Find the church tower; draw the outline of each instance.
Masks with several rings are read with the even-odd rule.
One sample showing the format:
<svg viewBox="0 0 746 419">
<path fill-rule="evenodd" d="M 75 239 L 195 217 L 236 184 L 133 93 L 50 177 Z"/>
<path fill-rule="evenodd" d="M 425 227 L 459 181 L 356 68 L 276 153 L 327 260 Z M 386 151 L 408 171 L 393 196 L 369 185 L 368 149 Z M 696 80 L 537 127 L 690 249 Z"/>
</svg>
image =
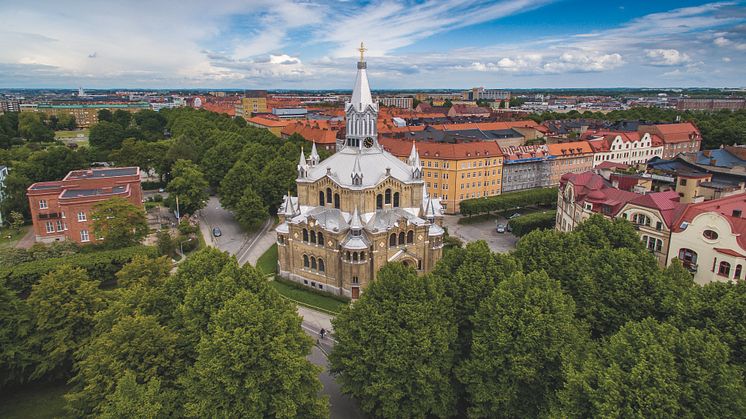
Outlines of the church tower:
<svg viewBox="0 0 746 419">
<path fill-rule="evenodd" d="M 346 147 L 355 148 L 359 150 L 369 149 L 374 147 L 378 149 L 377 128 L 376 123 L 379 110 L 378 104 L 373 102 L 367 75 L 367 64 L 364 59 L 364 53 L 366 49 L 361 41 L 359 50 L 360 54 L 360 59 L 357 65 L 357 74 L 350 101 L 346 103 L 345 107 L 346 119 L 346 138 L 337 142 L 337 152 Z"/>
</svg>

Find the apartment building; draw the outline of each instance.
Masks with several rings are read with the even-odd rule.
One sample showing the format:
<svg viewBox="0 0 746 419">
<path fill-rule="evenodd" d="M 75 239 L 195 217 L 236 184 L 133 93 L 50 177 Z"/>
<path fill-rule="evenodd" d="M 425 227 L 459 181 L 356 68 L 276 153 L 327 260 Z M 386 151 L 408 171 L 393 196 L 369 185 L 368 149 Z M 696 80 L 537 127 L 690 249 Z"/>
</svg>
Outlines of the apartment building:
<svg viewBox="0 0 746 419">
<path fill-rule="evenodd" d="M 64 114 L 69 114 L 74 116 L 78 127 L 90 127 L 98 122 L 98 112 L 105 109 L 113 112 L 119 110 L 123 110 L 129 112 L 136 112 L 150 108 L 150 104 L 146 102 L 133 102 L 131 103 L 108 103 L 86 104 L 24 104 L 20 106 L 21 112 L 41 112 L 49 116 L 60 116 Z"/>
<path fill-rule="evenodd" d="M 503 193 L 527 189 L 549 187 L 551 179 L 551 166 L 555 157 L 551 155 L 546 145 L 537 145 L 535 146 L 518 146 L 502 147 L 501 150 L 504 156 L 502 187 Z"/>
<path fill-rule="evenodd" d="M 71 240 L 80 243 L 91 243 L 97 240 L 93 231 L 92 211 L 94 206 L 103 201 L 116 197 L 123 198 L 143 209 L 140 176 L 140 169 L 136 167 L 120 167 L 118 168 L 100 168 L 70 171 L 62 181 L 40 182 L 32 184 L 27 190 L 36 242 L 49 242 Z"/>
<path fill-rule="evenodd" d="M 605 132 L 588 132 L 580 138 L 587 140 L 594 152 L 594 167 L 604 162 L 620 163 L 633 166 L 646 163 L 651 159 L 655 157 L 662 158 L 664 146 L 662 139 L 658 136 L 650 133 L 628 132 Z"/>
<path fill-rule="evenodd" d="M 660 138 L 663 143 L 663 159 L 670 159 L 681 153 L 688 153 L 700 151 L 701 142 L 702 138 L 699 130 L 693 123 L 687 122 L 686 123 L 645 125 L 638 126 L 638 132 L 642 134 L 649 133 Z"/>
<path fill-rule="evenodd" d="M 380 141 L 385 150 L 404 161 L 410 156 L 412 148 L 415 144 L 423 167 L 422 177 L 431 197 L 440 199 L 444 212 L 448 214 L 458 214 L 461 200 L 481 197 L 499 195 L 502 189 L 503 154 L 497 141 L 473 141 L 453 143 L 422 141 L 416 142 L 405 139 L 381 138 Z"/>
<path fill-rule="evenodd" d="M 404 109 L 413 109 L 413 97 L 384 97 L 380 96 L 375 99 L 378 101 L 379 106 L 388 107 L 392 107 Z"/>
<path fill-rule="evenodd" d="M 559 184 L 561 176 L 567 173 L 581 173 L 592 170 L 593 164 L 593 151 L 587 141 L 577 141 L 573 142 L 552 144 L 546 144 L 549 156 L 554 157 L 548 163 L 550 167 L 550 174 L 549 185 L 553 186 Z"/>
</svg>

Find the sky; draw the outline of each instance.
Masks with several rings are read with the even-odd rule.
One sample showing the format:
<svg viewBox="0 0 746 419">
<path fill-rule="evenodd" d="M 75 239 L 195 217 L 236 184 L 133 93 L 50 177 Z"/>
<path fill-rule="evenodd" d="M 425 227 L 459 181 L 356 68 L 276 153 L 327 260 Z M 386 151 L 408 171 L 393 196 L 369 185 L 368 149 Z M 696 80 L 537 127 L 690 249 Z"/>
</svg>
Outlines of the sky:
<svg viewBox="0 0 746 419">
<path fill-rule="evenodd" d="M 618 1 L 614 0 L 453 0 L 449 1 L 219 0 L 65 0 L 0 0 L 0 87 L 123 88 L 346 89 L 352 86 L 360 41 L 366 42 L 369 79 L 374 89 L 468 88 L 478 86 L 493 88 L 688 87 L 746 87 L 746 0 L 714 2 L 679 0 Z"/>
</svg>

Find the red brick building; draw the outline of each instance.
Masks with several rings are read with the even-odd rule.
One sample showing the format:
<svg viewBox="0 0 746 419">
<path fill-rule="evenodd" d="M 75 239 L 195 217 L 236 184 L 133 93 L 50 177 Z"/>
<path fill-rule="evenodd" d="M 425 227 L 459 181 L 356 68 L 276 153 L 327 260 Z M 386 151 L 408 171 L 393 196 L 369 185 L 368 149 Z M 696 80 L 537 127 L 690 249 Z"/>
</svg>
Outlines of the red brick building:
<svg viewBox="0 0 746 419">
<path fill-rule="evenodd" d="M 36 242 L 49 242 L 71 240 L 80 243 L 87 243 L 95 241 L 91 216 L 93 206 L 100 202 L 116 197 L 123 198 L 143 209 L 140 176 L 140 169 L 136 167 L 121 167 L 119 168 L 99 168 L 71 171 L 62 181 L 40 182 L 32 184 L 27 190 Z"/>
</svg>

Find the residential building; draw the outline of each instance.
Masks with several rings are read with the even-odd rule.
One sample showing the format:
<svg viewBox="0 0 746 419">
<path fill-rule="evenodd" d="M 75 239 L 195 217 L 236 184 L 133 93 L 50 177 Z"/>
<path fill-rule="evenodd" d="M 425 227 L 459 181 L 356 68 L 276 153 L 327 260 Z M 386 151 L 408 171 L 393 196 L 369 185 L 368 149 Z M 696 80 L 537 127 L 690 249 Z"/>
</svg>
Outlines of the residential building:
<svg viewBox="0 0 746 419">
<path fill-rule="evenodd" d="M 262 90 L 248 90 L 244 92 L 244 96 L 235 104 L 235 115 L 248 120 L 248 119 L 257 114 L 268 112 L 267 101 L 267 92 Z"/>
<path fill-rule="evenodd" d="M 689 173 L 679 173 L 675 181 L 675 190 L 680 197 L 681 202 L 692 203 L 722 198 L 728 196 L 740 194 L 744 193 L 744 181 L 737 184 L 712 181 L 713 177 L 712 173 L 693 172 Z"/>
<path fill-rule="evenodd" d="M 75 104 L 45 104 L 21 105 L 21 112 L 41 112 L 49 116 L 59 116 L 65 114 L 69 114 L 74 116 L 78 127 L 90 127 L 98 122 L 98 112 L 105 109 L 114 112 L 118 110 L 123 110 L 129 112 L 136 112 L 150 108 L 150 104 L 146 102 L 134 102 L 132 103 L 117 103 Z"/>
<path fill-rule="evenodd" d="M 483 87 L 475 87 L 462 93 L 462 98 L 465 100 L 491 100 L 499 102 L 500 101 L 509 101 L 511 97 L 511 92 L 497 89 L 486 89 Z"/>
<path fill-rule="evenodd" d="M 357 299 L 368 284 L 375 280 L 378 270 L 388 262 L 398 261 L 423 273 L 430 272 L 441 257 L 443 246 L 442 210 L 438 199 L 428 196 L 422 176 L 423 167 L 416 151 L 408 162 L 403 162 L 383 149 L 378 142 L 376 124 L 379 105 L 372 100 L 366 72 L 367 63 L 361 58 L 357 66 L 357 75 L 350 101 L 345 104 L 346 120 L 346 136 L 337 146 L 337 152 L 322 162 L 314 146 L 308 160 L 302 151 L 297 169 L 297 197 L 286 196 L 278 212 L 280 223 L 276 229 L 278 250 L 278 274 L 303 285 L 324 291 Z"/>
<path fill-rule="evenodd" d="M 268 130 L 277 137 L 281 137 L 283 128 L 284 128 L 294 123 L 293 122 L 285 119 L 281 119 L 277 118 L 261 116 L 255 116 L 247 119 L 248 125 L 260 128 L 264 128 Z"/>
<path fill-rule="evenodd" d="M 380 96 L 376 98 L 380 106 L 400 108 L 403 109 L 413 109 L 413 97 L 390 97 Z"/>
<path fill-rule="evenodd" d="M 594 167 L 606 161 L 614 163 L 620 163 L 628 165 L 635 165 L 647 163 L 651 159 L 655 157 L 660 158 L 663 154 L 663 140 L 655 134 L 634 132 L 588 132 L 580 138 L 588 141 L 594 153 Z"/>
<path fill-rule="evenodd" d="M 698 128 L 690 122 L 685 123 L 646 125 L 639 125 L 638 130 L 641 134 L 648 133 L 660 137 L 663 143 L 663 153 L 661 157 L 664 159 L 670 159 L 681 153 L 685 153 L 696 152 L 700 150 L 701 142 L 702 137 Z"/>
<path fill-rule="evenodd" d="M 577 141 L 575 142 L 553 144 L 546 144 L 549 156 L 555 157 L 549 162 L 550 168 L 550 173 L 549 186 L 559 185 L 561 176 L 567 173 L 580 173 L 590 171 L 593 166 L 593 151 L 587 141 Z"/>
<path fill-rule="evenodd" d="M 49 242 L 71 240 L 80 243 L 91 243 L 97 240 L 93 231 L 92 211 L 94 206 L 103 201 L 116 197 L 123 198 L 143 209 L 140 176 L 140 169 L 136 167 L 115 167 L 113 168 L 98 168 L 71 171 L 61 181 L 41 182 L 32 184 L 27 190 L 36 242 Z"/>
<path fill-rule="evenodd" d="M 329 124 L 322 124 L 326 121 L 298 121 L 281 128 L 281 138 L 287 138 L 294 134 L 298 134 L 306 140 L 327 151 L 334 152 L 336 148 L 337 141 L 340 131 L 336 126 Z"/>
<path fill-rule="evenodd" d="M 20 112 L 20 101 L 15 98 L 0 98 L 0 113 L 13 112 Z"/>
<path fill-rule="evenodd" d="M 714 200 L 689 205 L 674 226 L 668 256 L 669 263 L 674 259 L 678 259 L 693 273 L 695 282 L 702 284 L 715 281 L 740 280 L 744 278 L 743 270 L 746 265 L 746 220 L 743 215 L 746 210 L 746 195 L 740 194 Z"/>
<path fill-rule="evenodd" d="M 308 108 L 297 107 L 295 108 L 272 108 L 272 114 L 277 117 L 281 119 L 305 119 L 308 115 Z"/>
<path fill-rule="evenodd" d="M 453 117 L 461 117 L 465 116 L 474 117 L 489 117 L 491 113 L 489 109 L 477 106 L 473 106 L 461 104 L 453 104 L 449 110 L 446 116 Z"/>
<path fill-rule="evenodd" d="M 688 98 L 686 99 L 679 99 L 676 105 L 676 109 L 681 110 L 721 110 L 725 109 L 732 110 L 746 109 L 746 99 L 704 99 Z"/>
<path fill-rule="evenodd" d="M 648 250 L 652 252 L 661 266 L 666 266 L 668 260 L 671 234 L 676 222 L 687 206 L 679 201 L 677 192 L 668 191 L 640 194 L 623 205 L 618 215 L 634 224 L 643 243 Z"/>
<path fill-rule="evenodd" d="M 746 146 L 725 146 L 718 149 L 685 153 L 681 153 L 670 159 L 654 159 L 647 163 L 648 170 L 652 172 L 654 176 L 658 175 L 663 181 L 666 176 L 672 184 L 677 176 L 697 173 L 704 174 L 712 174 L 711 182 L 718 184 L 738 186 L 746 182 Z"/>
<path fill-rule="evenodd" d="M 503 165 L 502 193 L 510 192 L 528 189 L 548 187 L 551 181 L 551 165 L 555 158 L 549 151 L 546 145 L 535 145 L 537 146 L 501 147 L 504 156 Z"/>
<path fill-rule="evenodd" d="M 386 150 L 404 161 L 410 161 L 415 145 L 419 153 L 423 169 L 423 175 L 429 195 L 440 200 L 444 212 L 448 214 L 457 214 L 460 210 L 460 201 L 467 199 L 499 195 L 502 189 L 503 155 L 498 141 L 461 141 L 453 143 L 449 142 L 421 141 L 414 142 L 410 139 L 381 138 L 381 143 Z"/>
</svg>

